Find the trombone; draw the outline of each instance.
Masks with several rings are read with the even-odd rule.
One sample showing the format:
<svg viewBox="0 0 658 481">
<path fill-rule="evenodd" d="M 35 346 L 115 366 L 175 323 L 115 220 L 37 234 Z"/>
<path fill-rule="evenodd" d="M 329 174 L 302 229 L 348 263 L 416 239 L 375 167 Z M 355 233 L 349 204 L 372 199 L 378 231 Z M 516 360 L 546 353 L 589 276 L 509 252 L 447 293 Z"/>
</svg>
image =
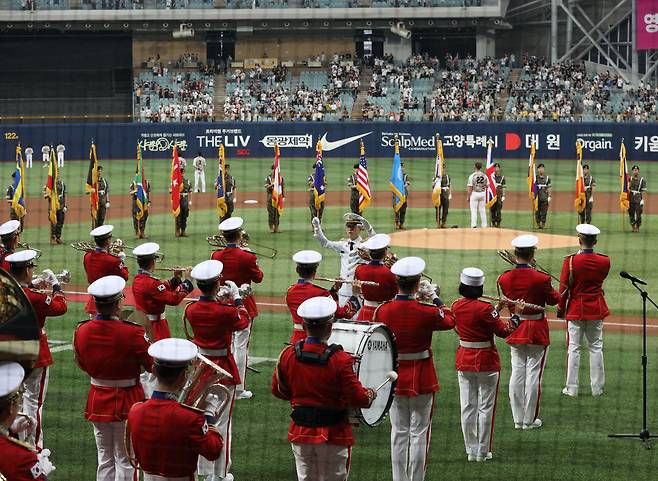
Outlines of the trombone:
<svg viewBox="0 0 658 481">
<path fill-rule="evenodd" d="M 511 252 L 507 250 L 497 250 L 497 254 L 505 261 L 514 266 L 519 265 L 515 255 Z M 560 279 L 553 275 L 546 269 L 540 265 L 534 260 L 530 263 L 531 267 L 535 268 L 537 271 L 547 275 L 559 283 Z"/>
<path fill-rule="evenodd" d="M 243 231 L 239 246 L 240 247 L 249 251 L 258 256 L 266 257 L 271 259 L 275 258 L 278 252 L 277 249 L 253 242 L 250 242 L 250 237 L 247 232 Z M 205 237 L 209 245 L 216 248 L 215 250 L 222 250 L 227 247 L 227 242 L 222 234 L 216 234 L 211 236 Z M 260 253 L 249 248 L 250 244 L 262 250 Z"/>
</svg>

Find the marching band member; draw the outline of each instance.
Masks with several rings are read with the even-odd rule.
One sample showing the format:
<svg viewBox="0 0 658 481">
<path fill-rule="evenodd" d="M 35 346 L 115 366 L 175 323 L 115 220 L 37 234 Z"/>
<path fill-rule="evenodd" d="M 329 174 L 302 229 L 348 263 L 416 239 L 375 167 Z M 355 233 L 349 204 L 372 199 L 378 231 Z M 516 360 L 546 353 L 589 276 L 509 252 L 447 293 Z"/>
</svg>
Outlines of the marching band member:
<svg viewBox="0 0 658 481">
<path fill-rule="evenodd" d="M 110 254 L 109 250 L 112 239 L 113 226 L 108 224 L 97 227 L 90 232 L 97 246 L 94 251 L 85 253 L 83 260 L 83 264 L 86 274 L 88 283 L 91 284 L 101 278 L 108 276 L 118 276 L 127 281 L 129 277 L 129 273 L 124 261 L 126 256 L 124 252 L 120 252 L 118 255 Z M 92 316 L 96 313 L 96 303 L 91 295 L 85 307 L 85 311 Z"/>
<path fill-rule="evenodd" d="M 433 287 L 423 282 L 423 289 L 419 291 L 421 274 L 425 268 L 425 262 L 417 257 L 408 257 L 399 260 L 392 266 L 391 271 L 396 277 L 399 293 L 392 301 L 384 303 L 378 307 L 373 316 L 373 322 L 381 322 L 387 325 L 395 335 L 399 363 L 397 384 L 390 414 L 392 429 L 391 433 L 392 469 L 394 481 L 422 481 L 425 476 L 431 433 L 431 423 L 435 393 L 440 389 L 434 366 L 431 347 L 433 331 L 453 329 L 454 325 L 454 316 L 437 295 Z M 414 299 L 416 292 L 421 292 L 424 297 L 431 298 L 434 305 L 423 304 Z"/>
<path fill-rule="evenodd" d="M 233 476 L 229 473 L 231 465 L 231 451 L 232 415 L 236 385 L 240 383 L 239 373 L 231 348 L 233 333 L 248 328 L 250 321 L 248 314 L 243 305 L 237 285 L 231 281 L 226 281 L 226 285 L 230 290 L 230 302 L 218 301 L 218 294 L 223 266 L 220 261 L 206 260 L 195 266 L 191 274 L 201 292 L 200 299 L 187 305 L 184 318 L 190 324 L 193 334 L 192 342 L 198 347 L 199 352 L 231 374 L 233 378 L 220 381 L 229 389 L 231 398 L 229 403 L 218 420 L 214 424 L 224 441 L 224 446 L 219 458 L 212 462 L 200 457 L 198 469 L 200 475 L 215 476 L 208 479 L 215 481 L 224 480 L 232 480 Z"/>
<path fill-rule="evenodd" d="M 0 454 L 0 479 L 11 481 L 47 481 L 47 476 L 56 469 L 49 460 L 50 451 L 47 449 L 37 452 L 34 447 L 15 438 L 16 433 L 26 427 L 27 423 L 22 422 L 18 416 L 22 402 L 22 394 L 21 387 L 25 374 L 24 370 L 21 365 L 15 362 L 0 362 Z"/>
<path fill-rule="evenodd" d="M 257 263 L 256 255 L 249 251 L 241 248 L 243 219 L 239 217 L 232 217 L 220 223 L 218 228 L 222 233 L 227 243 L 226 248 L 213 253 L 211 259 L 220 261 L 223 265 L 222 279 L 225 283 L 228 279 L 240 287 L 244 284 L 261 283 L 263 278 L 263 273 Z M 245 378 L 248 359 L 248 350 L 251 331 L 251 324 L 246 328 L 236 332 L 233 338 L 233 349 L 240 377 L 240 383 L 237 387 L 236 399 L 248 399 L 252 397 L 252 392 L 245 389 Z M 256 303 L 252 294 L 242 300 L 252 322 L 258 314 Z"/>
<path fill-rule="evenodd" d="M 190 272 L 185 271 L 186 280 L 182 280 L 184 270 L 178 270 L 174 272 L 174 276 L 168 281 L 161 281 L 153 275 L 159 246 L 157 243 L 149 242 L 138 246 L 131 252 L 136 256 L 139 267 L 138 273 L 134 277 L 132 287 L 136 308 L 145 313 L 151 324 L 152 332 L 149 336 L 152 342 L 171 337 L 169 326 L 165 314 L 165 305 L 178 306 L 183 300 L 194 288 L 188 277 Z"/>
<path fill-rule="evenodd" d="M 390 243 L 390 237 L 385 234 L 376 234 L 363 243 L 361 247 L 369 251 L 371 261 L 367 264 L 360 265 L 356 267 L 354 277 L 356 280 L 377 282 L 379 286 L 372 286 L 364 285 L 357 288 L 364 299 L 364 304 L 357 317 L 357 321 L 370 321 L 375 310 L 382 302 L 388 301 L 394 298 L 398 291 L 396 277 L 384 263 L 383 261 L 387 253 L 387 249 Z"/>
<path fill-rule="evenodd" d="M 344 214 L 346 232 L 348 238 L 337 241 L 331 241 L 327 239 L 322 230 L 319 218 L 313 217 L 312 224 L 315 238 L 323 248 L 334 250 L 340 255 L 341 263 L 340 278 L 351 281 L 354 277 L 354 271 L 357 265 L 362 263 L 358 255 L 358 249 L 363 241 L 361 234 L 362 229 L 365 229 L 369 237 L 375 235 L 375 231 L 366 219 L 359 215 L 351 213 Z M 343 284 L 338 293 L 340 306 L 345 305 L 352 296 L 352 286 L 349 284 Z"/>
<path fill-rule="evenodd" d="M 506 342 L 510 345 L 512 370 L 509 383 L 509 394 L 512 412 L 516 429 L 532 429 L 541 427 L 543 422 L 539 419 L 542 377 L 550 342 L 549 329 L 545 313 L 526 307 L 518 314 L 522 322 L 518 329 L 508 336 Z M 500 275 L 497 282 L 499 291 L 510 299 L 519 299 L 537 305 L 556 305 L 559 300 L 559 293 L 552 288 L 550 276 L 539 272 L 531 267 L 539 239 L 533 235 L 522 235 L 513 239 L 512 244 L 515 248 L 515 254 L 518 266 Z"/>
<path fill-rule="evenodd" d="M 11 220 L 0 225 L 0 240 L 2 244 L 0 247 L 0 267 L 9 272 L 9 264 L 6 260 L 6 257 L 15 252 L 19 239 L 21 228 L 19 220 Z"/>
<path fill-rule="evenodd" d="M 148 401 L 135 403 L 129 411 L 126 429 L 126 438 L 131 444 L 135 459 L 144 473 L 144 481 L 194 481 L 199 455 L 209 460 L 217 459 L 223 448 L 222 438 L 214 426 L 207 424 L 211 414 L 196 408 L 181 404 L 177 401 L 178 393 L 185 386 L 187 370 L 198 351 L 196 346 L 191 342 L 181 339 L 168 338 L 158 341 L 149 347 L 148 354 L 154 359 L 153 370 L 157 383 L 152 396 Z"/>
<path fill-rule="evenodd" d="M 48 294 L 34 290 L 32 285 L 33 269 L 36 265 L 37 251 L 27 249 L 10 254 L 6 259 L 10 266 L 10 273 L 21 286 L 34 309 L 41 329 L 39 354 L 38 358 L 31 371 L 25 380 L 25 394 L 23 400 L 23 412 L 36 420 L 35 428 L 26 433 L 26 441 L 39 449 L 43 449 L 42 410 L 48 387 L 49 373 L 49 366 L 54 364 L 48 344 L 48 339 L 44 328 L 46 317 L 54 317 L 61 316 L 67 312 L 67 301 L 61 289 L 58 279 L 50 269 L 43 271 L 47 278 L 45 282 L 51 286 L 52 292 Z"/>
<path fill-rule="evenodd" d="M 295 459 L 298 481 L 345 481 L 349 473 L 351 446 L 355 443 L 347 412 L 349 406 L 360 407 L 369 407 L 377 395 L 373 389 L 363 387 L 353 370 L 354 358 L 337 344 L 328 345 L 327 340 L 330 336 L 337 305 L 333 299 L 323 296 L 309 299 L 300 304 L 297 314 L 302 318 L 307 337 L 293 346 L 286 347 L 280 355 L 273 376 L 271 389 L 274 396 L 291 402 L 292 411 L 288 439 L 291 443 Z"/>
<path fill-rule="evenodd" d="M 93 424 L 98 456 L 97 481 L 131 481 L 136 474 L 124 448 L 125 423 L 130 409 L 133 404 L 144 399 L 144 391 L 139 381 L 142 370 L 151 371 L 152 360 L 148 353 L 148 345 L 143 327 L 128 321 L 118 319 L 123 306 L 125 279 L 111 274 L 95 281 L 86 289 L 93 298 L 97 312 L 94 319 L 80 322 L 74 334 L 73 347 L 77 365 L 92 378 L 85 409 L 85 418 Z"/>
<path fill-rule="evenodd" d="M 455 328 L 459 337 L 459 345 L 456 355 L 461 407 L 461 423 L 468 460 L 481 462 L 492 459 L 492 447 L 494 423 L 500 373 L 500 358 L 494 342 L 494 335 L 505 338 L 518 326 L 518 316 L 513 316 L 513 322 L 503 321 L 499 315 L 502 305 L 494 306 L 478 299 L 483 294 L 484 274 L 479 268 L 466 268 L 461 272 L 460 279 L 459 292 L 462 297 L 452 304 L 451 310 L 455 317 Z"/>
<path fill-rule="evenodd" d="M 321 296 L 330 297 L 336 302 L 338 298 L 337 293 L 343 283 L 337 282 L 328 290 L 313 283 L 318 267 L 322 259 L 322 255 L 318 252 L 311 250 L 304 250 L 298 252 L 293 255 L 292 260 L 297 264 L 296 271 L 299 276 L 299 280 L 288 289 L 286 297 L 286 303 L 293 319 L 293 332 L 290 340 L 290 344 L 295 344 L 306 337 L 302 318 L 298 315 L 297 311 L 300 305 L 308 299 Z M 358 309 L 358 302 L 353 300 L 338 308 L 334 317 L 344 319 L 351 319 L 356 313 Z"/>
<path fill-rule="evenodd" d="M 560 292 L 567 292 L 560 299 L 558 306 L 558 317 L 565 318 L 568 323 L 568 364 L 566 385 L 562 393 L 569 396 L 577 396 L 579 387 L 578 376 L 580 364 L 580 352 L 583 336 L 587 338 L 589 349 L 591 391 L 593 396 L 602 395 L 605 380 L 603 350 L 603 319 L 609 315 L 609 311 L 602 288 L 610 269 L 610 260 L 607 256 L 593 252 L 600 230 L 592 224 L 581 224 L 576 227 L 581 248 L 578 253 L 565 257 L 560 278 Z"/>
</svg>

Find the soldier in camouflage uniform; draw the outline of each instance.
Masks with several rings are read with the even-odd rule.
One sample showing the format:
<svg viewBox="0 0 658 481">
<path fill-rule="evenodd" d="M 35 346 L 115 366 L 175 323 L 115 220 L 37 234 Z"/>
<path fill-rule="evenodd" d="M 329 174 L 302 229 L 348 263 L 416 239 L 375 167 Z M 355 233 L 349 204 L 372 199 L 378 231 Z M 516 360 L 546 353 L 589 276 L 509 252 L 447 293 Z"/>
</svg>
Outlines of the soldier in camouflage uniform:
<svg viewBox="0 0 658 481">
<path fill-rule="evenodd" d="M 499 163 L 494 163 L 494 169 L 493 180 L 495 184 L 497 196 L 496 202 L 491 206 L 490 210 L 492 227 L 500 228 L 500 224 L 502 219 L 502 213 L 503 203 L 505 198 L 506 182 L 505 176 L 501 174 L 501 168 Z"/>
<path fill-rule="evenodd" d="M 544 229 L 545 227 L 549 206 L 551 199 L 551 181 L 549 176 L 545 175 L 545 167 L 543 163 L 538 165 L 536 182 L 538 189 L 538 208 L 536 212 L 536 221 L 538 229 Z"/>
<path fill-rule="evenodd" d="M 51 240 L 51 244 L 62 244 L 61 238 L 63 227 L 65 220 L 65 215 L 67 211 L 66 202 L 66 187 L 64 183 L 61 179 L 58 170 L 55 182 L 57 192 L 59 205 L 56 214 L 56 223 L 51 225 L 50 234 Z M 45 186 L 44 188 L 44 198 L 49 199 L 49 197 L 45 192 Z M 49 205 L 49 216 L 50 214 L 50 202 Z"/>
<path fill-rule="evenodd" d="M 92 228 L 98 227 L 104 225 L 106 214 L 107 209 L 110 205 L 109 196 L 109 184 L 107 180 L 102 176 L 103 170 L 103 166 L 98 166 L 98 209 L 96 221 Z"/>
<path fill-rule="evenodd" d="M 354 173 L 348 177 L 347 182 L 348 186 L 350 189 L 350 206 L 351 212 L 360 215 L 361 213 L 359 207 L 359 198 L 360 194 L 357 188 L 357 175 L 359 166 L 357 162 L 354 166 Z"/>
<path fill-rule="evenodd" d="M 596 186 L 596 183 L 594 179 L 590 174 L 589 166 L 586 163 L 583 167 L 583 178 L 585 191 L 586 201 L 585 209 L 579 215 L 581 224 L 591 224 L 593 201 L 593 193 Z"/>
<path fill-rule="evenodd" d="M 132 212 L 133 224 L 136 238 L 140 239 L 147 238 L 145 234 L 145 229 L 149 214 L 151 186 L 150 181 L 147 180 L 145 187 L 144 185 L 147 204 L 144 208 L 144 212 L 142 218 L 138 220 L 137 215 L 139 211 L 137 204 L 137 186 L 134 181 L 131 184 L 129 193 L 132 197 Z"/>
<path fill-rule="evenodd" d="M 181 167 L 182 182 L 180 194 L 180 212 L 176 219 L 176 237 L 187 237 L 186 231 L 187 221 L 189 214 L 190 207 L 192 203 L 191 195 L 192 191 L 192 184 L 185 176 L 185 168 Z"/>
<path fill-rule="evenodd" d="M 639 176 L 639 165 L 633 165 L 632 170 L 632 175 L 629 184 L 629 215 L 632 228 L 632 232 L 639 232 L 640 226 L 642 222 L 642 216 L 644 203 L 643 194 L 646 190 L 646 180 L 642 177 Z"/>
</svg>

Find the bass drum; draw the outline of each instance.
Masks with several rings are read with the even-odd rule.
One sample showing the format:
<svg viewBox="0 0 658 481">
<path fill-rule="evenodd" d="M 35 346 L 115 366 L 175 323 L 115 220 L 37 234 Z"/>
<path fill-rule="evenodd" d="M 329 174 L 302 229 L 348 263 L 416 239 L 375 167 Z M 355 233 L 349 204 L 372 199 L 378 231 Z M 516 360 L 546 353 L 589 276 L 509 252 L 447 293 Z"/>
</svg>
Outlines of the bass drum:
<svg viewBox="0 0 658 481">
<path fill-rule="evenodd" d="M 354 370 L 359 380 L 364 387 L 375 388 L 387 379 L 386 374 L 397 369 L 397 352 L 392 334 L 388 327 L 380 323 L 335 322 L 332 327 L 332 333 L 328 341 L 329 344 L 339 344 L 355 358 Z M 370 408 L 354 408 L 351 420 L 372 427 L 382 424 L 392 404 L 395 384 L 389 382 L 378 391 L 377 396 Z"/>
</svg>

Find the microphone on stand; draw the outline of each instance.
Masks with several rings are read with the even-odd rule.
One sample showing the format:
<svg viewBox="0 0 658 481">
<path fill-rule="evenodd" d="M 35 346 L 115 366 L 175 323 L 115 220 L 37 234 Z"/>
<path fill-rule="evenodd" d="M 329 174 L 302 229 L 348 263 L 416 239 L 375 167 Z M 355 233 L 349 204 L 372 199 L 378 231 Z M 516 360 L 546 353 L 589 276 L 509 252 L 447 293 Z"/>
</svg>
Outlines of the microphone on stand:
<svg viewBox="0 0 658 481">
<path fill-rule="evenodd" d="M 621 271 L 619 274 L 621 277 L 632 281 L 638 284 L 645 285 L 648 283 L 632 275 L 625 271 Z"/>
</svg>

